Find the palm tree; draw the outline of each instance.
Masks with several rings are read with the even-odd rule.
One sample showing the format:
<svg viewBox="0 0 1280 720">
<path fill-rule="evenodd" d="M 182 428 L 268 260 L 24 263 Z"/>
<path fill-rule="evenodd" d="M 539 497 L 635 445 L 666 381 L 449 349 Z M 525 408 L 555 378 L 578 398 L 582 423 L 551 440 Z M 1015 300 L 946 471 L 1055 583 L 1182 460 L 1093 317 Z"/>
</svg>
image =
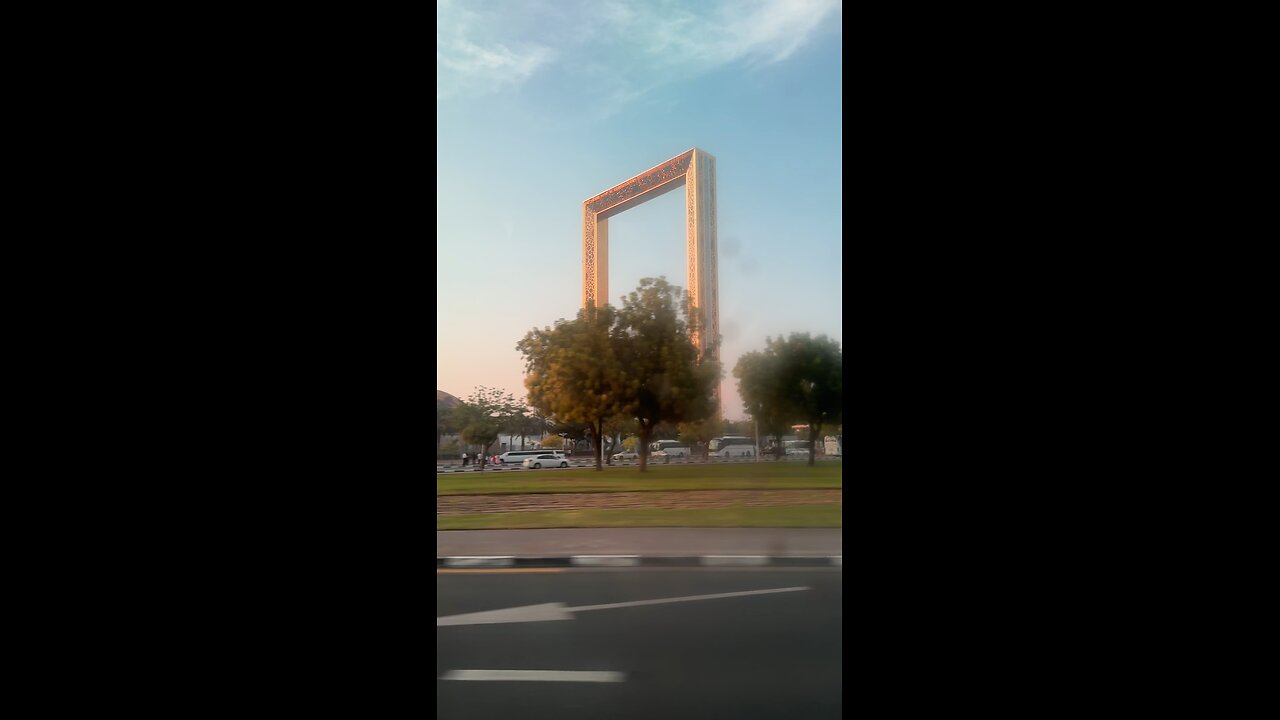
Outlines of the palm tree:
<svg viewBox="0 0 1280 720">
<path fill-rule="evenodd" d="M 553 431 L 556 424 L 553 416 L 535 408 L 529 412 L 529 417 L 532 421 L 533 431 L 539 433 L 539 441 L 540 445 L 544 441 L 547 434 Z"/>
</svg>

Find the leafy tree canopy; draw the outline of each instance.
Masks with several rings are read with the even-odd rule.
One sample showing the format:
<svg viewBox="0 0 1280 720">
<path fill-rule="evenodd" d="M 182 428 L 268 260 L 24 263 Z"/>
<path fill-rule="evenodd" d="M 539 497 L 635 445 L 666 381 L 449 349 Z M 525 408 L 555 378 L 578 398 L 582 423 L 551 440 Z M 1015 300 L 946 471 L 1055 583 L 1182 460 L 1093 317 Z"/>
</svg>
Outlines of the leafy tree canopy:
<svg viewBox="0 0 1280 720">
<path fill-rule="evenodd" d="M 625 414 L 636 419 L 640 441 L 640 471 L 644 472 L 647 464 L 648 446 L 654 436 L 655 429 L 663 423 L 675 424 L 708 418 L 716 411 L 715 388 L 721 376 L 720 365 L 712 359 L 713 353 L 701 358 L 692 338 L 698 331 L 698 309 L 690 305 L 688 294 L 661 278 L 643 278 L 638 288 L 623 299 L 615 334 L 620 340 L 618 355 L 626 369 Z"/>
<path fill-rule="evenodd" d="M 782 446 L 782 436 L 789 433 L 790 426 L 798 415 L 798 411 L 787 395 L 782 379 L 784 359 L 773 352 L 757 352 L 742 355 L 734 369 L 734 375 L 738 379 L 739 391 L 744 403 L 744 409 L 755 419 L 759 433 L 773 438 L 775 446 Z"/>
<path fill-rule="evenodd" d="M 596 470 L 602 470 L 602 437 L 604 423 L 621 416 L 626 407 L 624 394 L 626 383 L 617 353 L 617 343 L 611 333 L 616 317 L 615 311 L 609 306 L 601 308 L 585 308 L 571 321 L 561 320 L 553 327 L 532 330 L 515 346 L 524 356 L 526 364 L 525 382 L 531 404 L 557 419 L 556 433 L 566 432 L 566 425 L 583 424 L 592 430 Z"/>
<path fill-rule="evenodd" d="M 481 446 L 480 461 L 482 470 L 491 445 L 496 441 L 501 431 L 509 425 L 511 418 L 522 410 L 511 395 L 499 389 L 493 389 L 480 386 L 470 397 L 453 410 L 453 416 L 458 425 L 461 437 L 467 443 Z"/>
<path fill-rule="evenodd" d="M 822 428 L 839 425 L 842 421 L 843 396 L 842 375 L 842 353 L 839 343 L 823 335 L 813 338 L 807 333 L 792 333 L 788 338 L 767 338 L 765 351 L 749 353 L 741 357 L 734 370 L 745 409 L 757 419 L 762 429 L 779 438 L 788 431 L 791 423 L 808 422 L 809 430 L 810 465 L 815 461 L 814 439 L 823 437 Z"/>
<path fill-rule="evenodd" d="M 711 440 L 724 434 L 721 430 L 724 420 L 717 414 L 703 420 L 682 422 L 678 426 L 679 435 L 678 439 L 691 447 L 691 453 L 696 451 L 695 446 L 699 445 L 705 460 L 709 455 L 709 444 Z"/>
<path fill-rule="evenodd" d="M 531 404 L 565 422 L 588 424 L 592 433 L 597 470 L 602 469 L 603 438 L 626 430 L 631 422 L 640 435 L 641 471 L 645 470 L 647 447 L 654 432 L 662 423 L 675 423 L 705 418 L 714 411 L 714 390 L 721 373 L 718 363 L 700 357 L 692 341 L 698 314 L 681 291 L 663 278 L 644 278 L 636 291 L 624 298 L 621 310 L 608 306 L 582 309 L 573 321 L 560 320 L 554 327 L 531 330 L 516 346 L 526 360 L 526 386 Z"/>
</svg>

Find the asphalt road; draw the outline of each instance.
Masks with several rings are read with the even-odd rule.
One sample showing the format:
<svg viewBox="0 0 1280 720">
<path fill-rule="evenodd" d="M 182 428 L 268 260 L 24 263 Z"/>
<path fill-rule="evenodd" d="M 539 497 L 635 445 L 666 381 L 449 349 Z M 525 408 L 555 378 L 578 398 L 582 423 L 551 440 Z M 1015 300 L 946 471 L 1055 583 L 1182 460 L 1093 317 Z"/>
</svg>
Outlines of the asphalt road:
<svg viewBox="0 0 1280 720">
<path fill-rule="evenodd" d="M 437 572 L 437 713 L 440 718 L 552 718 L 559 720 L 622 718 L 839 718 L 842 706 L 842 572 L 840 568 L 742 569 L 733 568 L 649 569 L 645 568 Z M 530 606 L 544 606 L 524 611 L 526 616 L 552 616 L 566 619 L 486 624 L 439 624 L 476 621 L 452 616 Z M 613 606 L 622 603 L 747 592 L 726 597 Z M 553 671 L 537 675 L 513 675 L 505 671 Z"/>
</svg>

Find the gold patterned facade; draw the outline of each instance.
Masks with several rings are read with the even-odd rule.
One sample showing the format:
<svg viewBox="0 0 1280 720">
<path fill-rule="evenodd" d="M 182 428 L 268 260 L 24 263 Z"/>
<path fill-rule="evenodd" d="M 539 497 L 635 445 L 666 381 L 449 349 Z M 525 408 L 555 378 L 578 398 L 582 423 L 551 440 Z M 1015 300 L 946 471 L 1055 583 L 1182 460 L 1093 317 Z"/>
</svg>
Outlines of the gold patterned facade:
<svg viewBox="0 0 1280 720">
<path fill-rule="evenodd" d="M 716 159 L 698 148 L 694 148 L 583 202 L 583 307 L 602 306 L 608 302 L 608 218 L 683 186 L 686 197 L 686 238 L 687 286 L 691 301 L 701 312 L 701 330 L 693 337 L 701 356 L 706 350 L 708 341 L 719 337 L 716 199 Z"/>
</svg>

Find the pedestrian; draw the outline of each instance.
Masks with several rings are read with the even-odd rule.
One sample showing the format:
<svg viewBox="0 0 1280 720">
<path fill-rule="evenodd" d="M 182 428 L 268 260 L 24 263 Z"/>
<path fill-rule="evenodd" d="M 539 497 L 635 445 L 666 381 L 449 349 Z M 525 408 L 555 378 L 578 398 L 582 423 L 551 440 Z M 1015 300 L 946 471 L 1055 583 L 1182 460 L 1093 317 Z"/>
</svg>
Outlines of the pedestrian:
<svg viewBox="0 0 1280 720">
<path fill-rule="evenodd" d="M 468 463 L 468 453 L 465 451 L 463 451 L 461 456 L 462 458 L 462 467 L 466 467 Z"/>
</svg>

